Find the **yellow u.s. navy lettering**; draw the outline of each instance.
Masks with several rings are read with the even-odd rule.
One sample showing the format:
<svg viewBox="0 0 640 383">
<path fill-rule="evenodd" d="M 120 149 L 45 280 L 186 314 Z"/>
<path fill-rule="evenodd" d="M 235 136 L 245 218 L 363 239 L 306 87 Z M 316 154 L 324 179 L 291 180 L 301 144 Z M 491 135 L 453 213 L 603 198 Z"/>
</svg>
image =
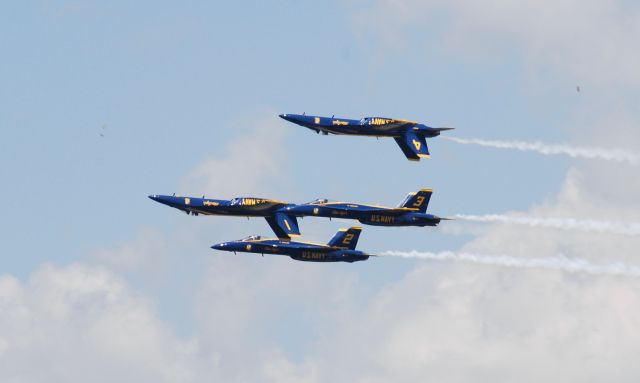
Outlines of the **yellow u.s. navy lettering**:
<svg viewBox="0 0 640 383">
<path fill-rule="evenodd" d="M 325 259 L 326 255 L 325 253 L 313 251 L 303 251 L 302 253 L 302 257 L 307 259 L 311 259 L 318 260 Z"/>
<path fill-rule="evenodd" d="M 375 214 L 371 214 L 371 221 L 377 223 L 394 223 L 395 221 L 395 217 L 393 216 Z"/>
</svg>

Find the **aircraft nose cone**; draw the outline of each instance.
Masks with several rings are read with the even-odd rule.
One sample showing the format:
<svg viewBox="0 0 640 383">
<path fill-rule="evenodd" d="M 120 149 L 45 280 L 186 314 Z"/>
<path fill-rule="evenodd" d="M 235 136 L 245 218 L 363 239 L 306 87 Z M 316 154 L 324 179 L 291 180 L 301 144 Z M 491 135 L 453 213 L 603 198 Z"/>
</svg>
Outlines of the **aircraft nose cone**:
<svg viewBox="0 0 640 383">
<path fill-rule="evenodd" d="M 285 120 L 290 122 L 294 122 L 294 124 L 297 120 L 297 115 L 293 114 L 280 114 L 279 117 Z"/>
<path fill-rule="evenodd" d="M 174 206 L 177 201 L 175 197 L 171 196 L 161 195 L 149 195 L 148 197 L 156 202 L 170 206 Z"/>
<path fill-rule="evenodd" d="M 211 246 L 212 249 L 219 250 L 226 250 L 226 243 L 219 243 Z"/>
</svg>

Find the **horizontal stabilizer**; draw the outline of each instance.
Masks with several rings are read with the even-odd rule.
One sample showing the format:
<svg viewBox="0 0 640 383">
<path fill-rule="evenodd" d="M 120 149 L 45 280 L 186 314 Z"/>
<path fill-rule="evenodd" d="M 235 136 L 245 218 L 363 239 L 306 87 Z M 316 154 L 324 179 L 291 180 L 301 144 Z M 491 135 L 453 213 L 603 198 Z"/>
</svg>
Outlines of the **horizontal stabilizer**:
<svg viewBox="0 0 640 383">
<path fill-rule="evenodd" d="M 426 141 L 424 135 L 418 133 L 414 131 L 407 131 L 400 137 L 393 137 L 407 158 L 408 159 L 414 161 L 418 161 L 422 158 L 429 158 L 429 153 Z"/>
<path fill-rule="evenodd" d="M 440 132 L 446 131 L 453 130 L 456 128 L 448 127 L 441 127 L 437 128 L 431 128 L 435 131 Z"/>
<path fill-rule="evenodd" d="M 300 233 L 296 217 L 292 216 L 279 212 L 269 217 L 264 217 L 278 238 L 287 239 L 293 236 L 300 236 Z"/>
<path fill-rule="evenodd" d="M 360 227 L 352 227 L 348 229 L 340 229 L 328 243 L 329 246 L 335 247 L 346 248 L 352 250 L 354 250 L 357 244 L 362 228 Z"/>
<path fill-rule="evenodd" d="M 456 128 L 446 127 L 433 128 L 431 127 L 423 126 L 416 130 L 420 132 L 424 137 L 428 138 L 432 138 L 440 135 L 441 133 L 442 132 L 452 130 Z"/>
</svg>

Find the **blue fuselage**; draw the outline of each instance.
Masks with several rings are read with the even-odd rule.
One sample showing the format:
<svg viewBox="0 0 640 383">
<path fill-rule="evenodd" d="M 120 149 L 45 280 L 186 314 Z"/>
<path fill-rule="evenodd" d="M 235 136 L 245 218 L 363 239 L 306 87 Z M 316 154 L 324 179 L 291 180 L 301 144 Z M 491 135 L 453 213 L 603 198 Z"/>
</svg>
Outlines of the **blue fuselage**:
<svg viewBox="0 0 640 383">
<path fill-rule="evenodd" d="M 355 250 L 344 249 L 332 246 L 289 241 L 285 241 L 277 239 L 259 239 L 254 239 L 224 242 L 212 246 L 213 249 L 224 251 L 253 253 L 262 254 L 275 254 L 288 256 L 295 260 L 314 262 L 354 262 L 367 260 L 370 256 L 361 251 Z"/>
<path fill-rule="evenodd" d="M 384 137 L 400 137 L 407 131 L 412 130 L 417 132 L 426 137 L 434 137 L 440 134 L 440 130 L 415 122 L 397 119 L 378 117 L 366 117 L 359 120 L 330 117 L 312 116 L 293 114 L 281 114 L 280 117 L 291 122 L 318 132 L 318 133 L 344 135 L 354 135 Z"/>
<path fill-rule="evenodd" d="M 295 205 L 291 205 L 284 208 L 286 213 L 300 217 L 309 216 L 332 218 L 354 219 L 366 225 L 385 226 L 435 226 L 439 224 L 441 219 L 434 215 L 425 213 L 408 211 L 400 213 L 394 212 L 394 208 L 383 208 L 374 206 L 348 203 L 335 203 L 329 202 L 318 204 L 314 203 Z"/>
<path fill-rule="evenodd" d="M 161 195 L 152 195 L 148 197 L 153 200 L 171 207 L 196 215 L 200 214 L 207 215 L 227 215 L 231 216 L 264 217 L 272 216 L 277 211 L 291 205 L 285 202 L 267 199 L 250 197 L 243 197 L 226 200 L 173 196 Z"/>
</svg>

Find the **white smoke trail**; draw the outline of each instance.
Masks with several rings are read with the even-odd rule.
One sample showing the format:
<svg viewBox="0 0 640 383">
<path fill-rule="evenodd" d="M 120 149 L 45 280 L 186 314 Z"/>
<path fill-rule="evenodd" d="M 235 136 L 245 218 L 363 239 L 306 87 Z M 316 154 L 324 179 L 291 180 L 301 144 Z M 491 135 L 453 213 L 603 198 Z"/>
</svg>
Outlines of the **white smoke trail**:
<svg viewBox="0 0 640 383">
<path fill-rule="evenodd" d="M 570 218 L 544 218 L 525 216 L 511 216 L 494 214 L 488 215 L 469 215 L 459 214 L 452 217 L 463 220 L 479 222 L 493 222 L 526 225 L 532 227 L 538 227 L 559 229 L 566 230 L 575 230 L 587 232 L 607 233 L 634 236 L 640 235 L 640 223 L 627 223 L 606 221 L 588 220 L 581 220 Z"/>
<path fill-rule="evenodd" d="M 594 147 L 577 147 L 564 144 L 548 144 L 538 141 L 531 142 L 521 141 L 504 141 L 498 140 L 468 139 L 452 137 L 441 137 L 444 139 L 450 140 L 462 144 L 470 144 L 488 147 L 507 149 L 513 149 L 523 151 L 531 151 L 546 155 L 564 154 L 576 158 L 599 159 L 620 162 L 625 162 L 632 165 L 637 165 L 640 161 L 640 155 L 623 149 L 609 149 Z"/>
<path fill-rule="evenodd" d="M 410 252 L 394 251 L 387 251 L 380 256 L 391 256 L 409 258 L 414 258 L 446 261 L 450 260 L 508 267 L 521 268 L 550 269 L 574 273 L 579 272 L 598 275 L 616 275 L 634 277 L 640 277 L 640 267 L 628 265 L 620 262 L 605 264 L 595 264 L 587 260 L 576 258 L 569 258 L 564 256 L 541 258 L 523 258 L 504 255 L 487 255 L 467 253 L 458 253 L 449 251 L 439 252 L 419 252 L 414 250 Z"/>
</svg>

